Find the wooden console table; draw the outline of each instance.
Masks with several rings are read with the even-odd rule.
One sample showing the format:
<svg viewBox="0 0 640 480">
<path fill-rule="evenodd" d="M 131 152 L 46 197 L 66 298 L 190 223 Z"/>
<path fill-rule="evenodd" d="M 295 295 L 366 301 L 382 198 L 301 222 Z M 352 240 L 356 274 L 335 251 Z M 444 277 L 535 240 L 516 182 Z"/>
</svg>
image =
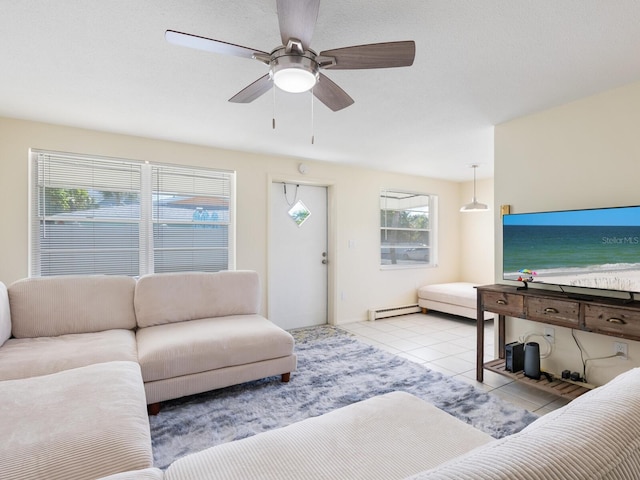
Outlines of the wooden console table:
<svg viewBox="0 0 640 480">
<path fill-rule="evenodd" d="M 589 389 L 577 383 L 555 379 L 552 383 L 543 377 L 539 380 L 528 379 L 522 372 L 514 373 L 505 370 L 505 316 L 518 318 L 632 340 L 640 340 L 640 302 L 600 297 L 572 297 L 565 293 L 532 288 L 519 290 L 515 287 L 497 284 L 477 287 L 477 381 L 483 382 L 485 369 L 528 383 L 535 387 L 570 398 L 575 398 Z M 484 312 L 498 313 L 498 359 L 484 364 Z"/>
</svg>

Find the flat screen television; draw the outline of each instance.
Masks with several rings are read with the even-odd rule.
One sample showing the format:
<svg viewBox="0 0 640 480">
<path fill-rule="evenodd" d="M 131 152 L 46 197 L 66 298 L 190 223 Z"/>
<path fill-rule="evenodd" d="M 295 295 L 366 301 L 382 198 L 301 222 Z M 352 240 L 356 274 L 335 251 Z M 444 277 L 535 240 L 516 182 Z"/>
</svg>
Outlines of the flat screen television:
<svg viewBox="0 0 640 480">
<path fill-rule="evenodd" d="M 555 285 L 564 291 L 564 287 L 579 287 L 608 292 L 627 292 L 632 299 L 634 293 L 640 292 L 640 206 L 543 212 L 514 214 L 506 214 L 502 217 L 503 237 L 503 279 L 526 282 L 532 285 L 537 284 Z"/>
</svg>

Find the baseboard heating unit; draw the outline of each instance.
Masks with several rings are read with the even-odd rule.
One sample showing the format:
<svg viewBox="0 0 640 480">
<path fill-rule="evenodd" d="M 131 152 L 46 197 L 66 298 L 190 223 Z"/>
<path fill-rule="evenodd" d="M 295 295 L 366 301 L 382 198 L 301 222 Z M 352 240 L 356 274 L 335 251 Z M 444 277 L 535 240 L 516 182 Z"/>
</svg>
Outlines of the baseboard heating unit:
<svg viewBox="0 0 640 480">
<path fill-rule="evenodd" d="M 380 319 L 403 315 L 420 312 L 421 308 L 416 304 L 411 304 L 413 305 L 408 305 L 392 307 L 375 309 L 369 309 L 368 321 L 374 321 Z"/>
</svg>

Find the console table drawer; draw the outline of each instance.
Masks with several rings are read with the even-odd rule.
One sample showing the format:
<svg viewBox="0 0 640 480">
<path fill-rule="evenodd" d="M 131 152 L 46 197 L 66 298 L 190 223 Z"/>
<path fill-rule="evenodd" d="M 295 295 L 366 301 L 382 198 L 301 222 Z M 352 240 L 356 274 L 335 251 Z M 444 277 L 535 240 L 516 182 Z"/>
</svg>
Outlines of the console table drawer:
<svg viewBox="0 0 640 480">
<path fill-rule="evenodd" d="M 550 323 L 571 328 L 575 328 L 579 326 L 579 316 L 580 306 L 578 302 L 536 297 L 527 297 L 527 318 L 531 320 L 538 320 L 546 323 Z"/>
<path fill-rule="evenodd" d="M 585 327 L 590 331 L 622 336 L 640 338 L 640 311 L 604 306 L 587 304 L 585 307 Z"/>
<path fill-rule="evenodd" d="M 518 295 L 499 292 L 493 292 L 485 291 L 482 295 L 485 310 L 491 312 L 509 316 L 520 317 L 524 317 L 524 299 L 522 295 Z"/>
</svg>

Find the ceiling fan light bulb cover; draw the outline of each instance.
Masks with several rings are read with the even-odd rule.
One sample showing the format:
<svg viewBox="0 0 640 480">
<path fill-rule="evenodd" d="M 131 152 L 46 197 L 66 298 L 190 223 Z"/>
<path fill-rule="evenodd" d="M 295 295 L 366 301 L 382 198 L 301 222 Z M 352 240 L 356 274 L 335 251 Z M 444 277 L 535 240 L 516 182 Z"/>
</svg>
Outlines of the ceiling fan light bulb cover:
<svg viewBox="0 0 640 480">
<path fill-rule="evenodd" d="M 305 92 L 314 87 L 317 82 L 317 77 L 313 73 L 301 68 L 290 67 L 273 72 L 273 79 L 276 86 L 282 90 L 291 93 L 298 93 Z"/>
<path fill-rule="evenodd" d="M 271 62 L 270 74 L 276 86 L 282 90 L 291 93 L 299 93 L 308 91 L 315 86 L 318 80 L 319 70 L 318 64 L 310 57 L 303 55 L 289 55 L 281 49 L 274 54 L 275 58 Z M 309 55 L 313 54 L 310 51 Z"/>
</svg>

